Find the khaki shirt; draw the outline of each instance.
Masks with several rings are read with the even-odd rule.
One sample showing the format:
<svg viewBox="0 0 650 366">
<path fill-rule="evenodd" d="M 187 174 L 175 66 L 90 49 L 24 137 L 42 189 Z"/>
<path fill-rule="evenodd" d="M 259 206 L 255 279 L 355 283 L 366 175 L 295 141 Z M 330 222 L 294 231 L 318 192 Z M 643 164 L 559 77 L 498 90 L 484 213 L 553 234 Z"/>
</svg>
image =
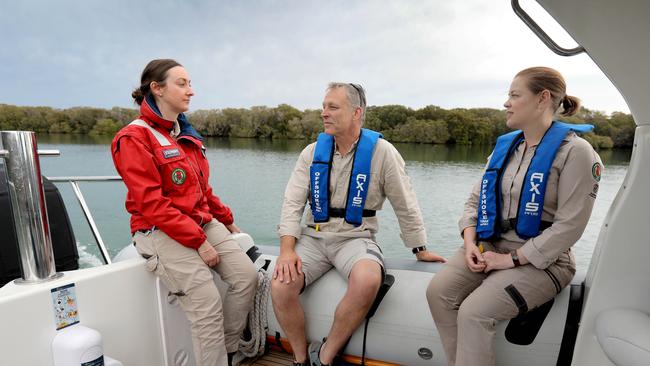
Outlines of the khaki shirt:
<svg viewBox="0 0 650 366">
<path fill-rule="evenodd" d="M 526 258 L 537 268 L 544 269 L 554 262 L 564 252 L 568 251 L 582 235 L 590 216 L 598 190 L 600 176 L 596 166 L 602 171 L 602 163 L 599 156 L 587 141 L 570 132 L 563 141 L 552 164 L 544 198 L 542 220 L 553 222 L 552 226 L 545 230 L 539 236 L 526 240 L 519 238 L 513 229 L 501 235 L 503 240 L 524 243 L 521 249 Z M 503 219 L 516 218 L 522 184 L 537 146 L 526 149 L 523 140 L 513 153 L 503 174 L 501 187 L 503 201 L 501 214 Z M 459 224 L 461 235 L 466 227 L 475 227 L 477 220 L 477 205 L 479 197 L 480 181 L 475 185 L 465 205 Z"/>
<path fill-rule="evenodd" d="M 379 139 L 375 147 L 371 164 L 371 177 L 364 209 L 380 211 L 387 196 L 397 216 L 401 232 L 401 237 L 407 247 L 411 248 L 427 244 L 427 239 L 420 208 L 411 186 L 410 180 L 405 171 L 405 162 L 393 145 L 383 139 Z M 310 179 L 309 173 L 315 148 L 315 143 L 311 143 L 301 153 L 286 187 L 278 232 L 280 236 L 288 235 L 299 238 L 301 234 L 300 222 L 306 205 L 309 199 Z M 333 157 L 330 175 L 330 208 L 345 208 L 354 155 L 356 148 L 356 143 L 352 150 L 344 156 L 336 150 Z M 378 230 L 378 221 L 376 217 L 364 217 L 360 226 L 356 227 L 345 222 L 343 218 L 331 217 L 328 222 L 319 223 L 319 230 L 326 232 L 347 233 L 369 231 L 374 235 Z M 315 225 L 311 209 L 307 209 L 306 223 L 309 227 Z"/>
</svg>

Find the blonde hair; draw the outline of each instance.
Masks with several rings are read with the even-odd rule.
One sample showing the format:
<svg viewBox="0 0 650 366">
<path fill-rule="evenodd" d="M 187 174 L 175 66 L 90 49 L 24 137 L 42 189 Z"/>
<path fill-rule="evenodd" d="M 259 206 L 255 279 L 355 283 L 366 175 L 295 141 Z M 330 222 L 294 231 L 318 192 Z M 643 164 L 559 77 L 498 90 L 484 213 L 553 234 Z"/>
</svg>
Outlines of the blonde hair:
<svg viewBox="0 0 650 366">
<path fill-rule="evenodd" d="M 536 94 L 540 93 L 546 89 L 550 92 L 552 100 L 556 113 L 561 106 L 563 111 L 559 115 L 566 116 L 570 116 L 575 114 L 580 109 L 581 103 L 579 98 L 572 96 L 566 94 L 566 83 L 563 77 L 557 70 L 547 67 L 532 67 L 523 70 L 517 73 L 516 77 L 520 76 L 526 79 L 526 84 L 529 90 Z"/>
</svg>

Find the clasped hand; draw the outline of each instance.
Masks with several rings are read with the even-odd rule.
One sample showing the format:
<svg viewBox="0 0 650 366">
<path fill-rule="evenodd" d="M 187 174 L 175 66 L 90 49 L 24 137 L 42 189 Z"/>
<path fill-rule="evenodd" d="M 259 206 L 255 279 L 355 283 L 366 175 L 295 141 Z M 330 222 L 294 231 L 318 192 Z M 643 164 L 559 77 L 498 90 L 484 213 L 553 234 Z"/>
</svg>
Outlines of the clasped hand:
<svg viewBox="0 0 650 366">
<path fill-rule="evenodd" d="M 465 261 L 468 268 L 473 272 L 482 272 L 487 273 L 493 270 L 497 270 L 513 268 L 514 264 L 510 254 L 502 254 L 490 251 L 482 253 L 476 245 L 472 244 L 465 246 Z"/>
</svg>

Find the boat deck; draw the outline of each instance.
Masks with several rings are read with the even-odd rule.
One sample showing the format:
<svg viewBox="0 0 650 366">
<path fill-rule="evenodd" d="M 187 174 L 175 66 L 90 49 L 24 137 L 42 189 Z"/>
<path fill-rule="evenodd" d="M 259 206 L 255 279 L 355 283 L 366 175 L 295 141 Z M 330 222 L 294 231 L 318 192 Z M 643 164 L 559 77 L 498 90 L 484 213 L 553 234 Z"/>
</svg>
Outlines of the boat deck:
<svg viewBox="0 0 650 366">
<path fill-rule="evenodd" d="M 273 349 L 263 355 L 258 357 L 245 359 L 238 364 L 238 366 L 287 366 L 292 365 L 293 360 L 292 355 L 278 350 Z M 388 362 L 379 361 L 370 359 L 365 359 L 365 366 L 400 366 L 400 365 Z M 354 356 L 346 356 L 343 356 L 344 364 L 351 365 L 361 365 L 361 359 Z"/>
<path fill-rule="evenodd" d="M 291 365 L 293 360 L 291 355 L 278 351 L 271 350 L 267 353 L 259 357 L 246 359 L 239 363 L 239 366 L 284 366 Z"/>
</svg>

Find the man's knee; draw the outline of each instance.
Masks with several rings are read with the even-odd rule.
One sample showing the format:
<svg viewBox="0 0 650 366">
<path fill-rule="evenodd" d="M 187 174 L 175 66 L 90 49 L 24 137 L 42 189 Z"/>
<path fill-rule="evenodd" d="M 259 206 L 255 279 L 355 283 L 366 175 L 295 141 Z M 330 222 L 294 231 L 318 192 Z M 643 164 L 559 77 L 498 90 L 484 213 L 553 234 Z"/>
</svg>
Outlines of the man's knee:
<svg viewBox="0 0 650 366">
<path fill-rule="evenodd" d="M 282 282 L 276 278 L 271 281 L 271 294 L 273 302 L 283 302 L 298 298 L 304 282 L 304 276 L 299 276 L 298 280 L 291 282 Z"/>
<path fill-rule="evenodd" d="M 382 282 L 382 268 L 380 264 L 372 260 L 361 260 L 354 265 L 349 277 L 348 291 L 360 297 L 366 298 L 372 304 Z"/>
</svg>

